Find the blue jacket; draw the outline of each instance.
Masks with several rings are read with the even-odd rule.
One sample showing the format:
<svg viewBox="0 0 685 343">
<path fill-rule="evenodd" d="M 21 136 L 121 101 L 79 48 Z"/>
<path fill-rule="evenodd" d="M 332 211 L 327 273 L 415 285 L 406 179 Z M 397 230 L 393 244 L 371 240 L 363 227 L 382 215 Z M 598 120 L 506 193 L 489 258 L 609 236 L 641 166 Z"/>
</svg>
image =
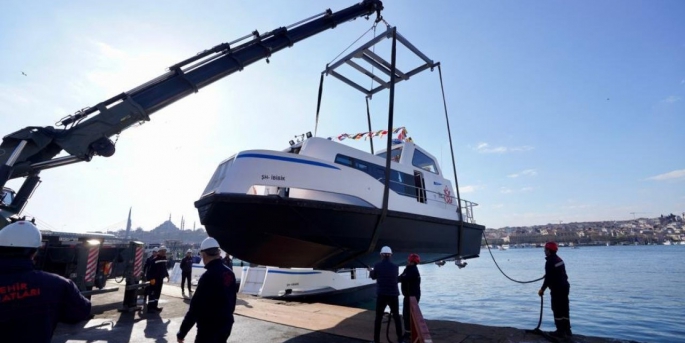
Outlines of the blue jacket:
<svg viewBox="0 0 685 343">
<path fill-rule="evenodd" d="M 399 277 L 399 281 L 401 284 L 402 295 L 406 297 L 411 296 L 420 296 L 421 294 L 420 286 L 421 280 L 420 274 L 416 265 L 407 265 L 404 271 Z"/>
<path fill-rule="evenodd" d="M 370 277 L 375 280 L 377 280 L 377 295 L 399 296 L 398 281 L 399 267 L 393 263 L 388 259 L 383 259 L 382 261 L 376 264 L 370 273 Z"/>
<path fill-rule="evenodd" d="M 209 262 L 205 267 L 206 271 L 200 278 L 194 295 L 191 301 L 189 309 L 184 318 L 176 338 L 184 339 L 191 327 L 197 323 L 197 331 L 196 342 L 204 341 L 203 337 L 210 337 L 230 332 L 234 321 L 233 313 L 235 309 L 237 296 L 237 287 L 234 273 L 225 265 L 220 258 Z"/>
<path fill-rule="evenodd" d="M 541 289 L 544 291 L 548 286 L 552 292 L 568 292 L 570 286 L 568 282 L 568 278 L 566 272 L 564 262 L 560 257 L 555 254 L 551 254 L 546 258 L 545 271 L 545 278 Z"/>
<path fill-rule="evenodd" d="M 27 258 L 0 258 L 0 342 L 50 342 L 55 328 L 59 322 L 74 324 L 90 318 L 91 303 L 83 296 L 72 281 L 54 274 L 34 270 L 33 262 Z"/>
</svg>

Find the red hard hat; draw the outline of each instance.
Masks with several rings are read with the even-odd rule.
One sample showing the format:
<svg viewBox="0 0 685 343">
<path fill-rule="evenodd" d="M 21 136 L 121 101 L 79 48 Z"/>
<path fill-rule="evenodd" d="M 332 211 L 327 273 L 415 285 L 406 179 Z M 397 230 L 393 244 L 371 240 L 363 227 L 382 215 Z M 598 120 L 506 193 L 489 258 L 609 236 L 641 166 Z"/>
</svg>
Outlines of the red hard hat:
<svg viewBox="0 0 685 343">
<path fill-rule="evenodd" d="M 550 251 L 557 252 L 558 250 L 558 244 L 554 242 L 547 242 L 545 245 L 545 249 L 549 249 Z"/>
<path fill-rule="evenodd" d="M 415 254 L 413 253 L 408 256 L 408 262 L 418 264 L 420 263 L 420 258 L 418 254 Z"/>
</svg>

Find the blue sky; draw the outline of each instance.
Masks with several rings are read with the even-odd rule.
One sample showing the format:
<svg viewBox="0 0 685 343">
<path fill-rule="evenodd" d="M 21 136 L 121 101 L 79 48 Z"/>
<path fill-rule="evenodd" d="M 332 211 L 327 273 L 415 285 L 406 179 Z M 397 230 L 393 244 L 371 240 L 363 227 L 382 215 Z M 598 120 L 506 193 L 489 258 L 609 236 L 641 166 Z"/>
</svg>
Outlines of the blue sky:
<svg viewBox="0 0 685 343">
<path fill-rule="evenodd" d="M 477 221 L 491 228 L 564 222 L 633 218 L 685 211 L 685 21 L 684 1 L 476 1 L 386 1 L 385 19 L 423 52 L 442 65 L 461 196 L 480 205 L 475 212 Z M 218 162 L 239 151 L 253 148 L 282 149 L 294 135 L 313 130 L 319 74 L 329 62 L 371 26 L 370 21 L 358 20 L 320 34 L 272 56 L 270 63 L 258 62 L 153 115 L 152 121 L 124 132 L 119 138 L 115 156 L 42 172 L 43 181 L 25 211 L 38 219 L 43 228 L 77 232 L 121 228 L 132 205 L 134 224 L 149 230 L 170 216 L 177 225 L 184 215 L 187 227 L 199 222 L 193 202 L 198 199 Z M 257 29 L 263 32 L 298 21 L 330 7 L 335 11 L 351 5 L 356 1 L 309 1 L 248 1 L 158 2 L 119 1 L 112 5 L 77 0 L 69 3 L 5 1 L 0 16 L 0 123 L 4 135 L 26 126 L 48 126 L 81 108 L 95 104 L 162 74 L 166 67 L 220 43 L 227 42 Z M 413 140 L 437 156 L 446 173 L 452 174 L 438 72 L 425 72 L 396 87 L 395 126 L 405 126 Z M 319 136 L 361 132 L 366 129 L 364 96 L 330 77 L 325 80 Z M 380 94 L 371 101 L 374 130 L 387 126 L 387 94 Z M 411 65 L 413 60 L 400 50 L 399 66 Z M 388 44 L 379 46 L 378 53 L 389 56 Z M 365 150 L 368 142 L 348 143 Z"/>
</svg>

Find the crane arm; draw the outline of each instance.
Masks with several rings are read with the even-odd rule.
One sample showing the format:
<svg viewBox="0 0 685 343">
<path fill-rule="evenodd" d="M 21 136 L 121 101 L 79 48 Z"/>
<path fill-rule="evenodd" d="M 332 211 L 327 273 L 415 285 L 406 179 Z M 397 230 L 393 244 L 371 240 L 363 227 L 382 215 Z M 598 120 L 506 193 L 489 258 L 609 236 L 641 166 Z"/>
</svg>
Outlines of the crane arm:
<svg viewBox="0 0 685 343">
<path fill-rule="evenodd" d="M 82 161 L 88 161 L 95 155 L 108 157 L 115 153 L 114 145 L 109 138 L 138 123 L 150 120 L 150 115 L 171 104 L 225 77 L 300 41 L 345 22 L 377 13 L 379 19 L 383 6 L 381 0 L 365 0 L 357 4 L 334 13 L 328 10 L 319 15 L 304 20 L 287 27 L 281 27 L 261 35 L 256 31 L 230 43 L 223 43 L 174 65 L 164 74 L 127 92 L 122 93 L 98 104 L 79 111 L 60 120 L 56 125 L 63 128 L 45 127 L 27 127 L 4 137 L 0 149 L 0 187 L 10 179 L 32 175 L 44 169 Z M 69 156 L 55 158 L 63 149 Z M 239 43 L 251 37 L 247 42 Z"/>
</svg>

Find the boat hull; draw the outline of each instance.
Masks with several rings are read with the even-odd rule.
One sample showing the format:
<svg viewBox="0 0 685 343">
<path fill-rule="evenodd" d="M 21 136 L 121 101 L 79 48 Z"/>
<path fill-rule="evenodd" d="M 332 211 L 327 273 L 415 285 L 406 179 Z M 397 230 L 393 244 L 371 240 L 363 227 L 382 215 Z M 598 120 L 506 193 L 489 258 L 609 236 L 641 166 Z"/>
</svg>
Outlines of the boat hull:
<svg viewBox="0 0 685 343">
<path fill-rule="evenodd" d="M 409 253 L 420 253 L 424 263 L 460 256 L 464 258 L 479 257 L 481 238 L 484 227 L 480 225 L 389 210 L 379 228 L 378 238 L 373 251 L 368 252 L 382 211 L 376 208 L 301 199 L 228 193 L 223 195 L 214 193 L 204 197 L 195 203 L 201 221 L 209 235 L 217 239 L 224 250 L 242 260 L 262 265 L 327 269 L 371 266 L 379 260 L 378 252 L 382 246 L 390 246 L 393 250 L 393 262 L 404 265 Z"/>
</svg>

